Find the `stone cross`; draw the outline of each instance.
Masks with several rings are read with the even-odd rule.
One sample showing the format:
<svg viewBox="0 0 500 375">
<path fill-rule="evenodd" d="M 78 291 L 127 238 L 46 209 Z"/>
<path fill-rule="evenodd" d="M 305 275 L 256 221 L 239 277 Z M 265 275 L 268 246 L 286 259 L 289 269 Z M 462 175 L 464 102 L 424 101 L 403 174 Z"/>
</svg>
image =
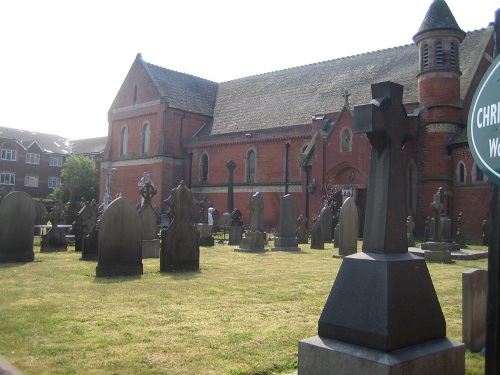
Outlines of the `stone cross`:
<svg viewBox="0 0 500 375">
<path fill-rule="evenodd" d="M 403 86 L 392 82 L 383 82 L 372 85 L 372 99 L 370 104 L 354 107 L 354 133 L 366 133 L 372 148 L 370 166 L 370 172 L 363 246 L 363 252 L 386 253 L 398 253 L 407 252 L 406 223 L 406 202 L 402 148 L 406 140 L 416 133 L 416 124 L 408 117 L 402 102 Z"/>
<path fill-rule="evenodd" d="M 157 191 L 150 180 L 143 185 L 140 190 L 140 194 L 143 199 L 145 204 L 148 203 L 150 204 L 152 198 L 157 194 Z"/>
<path fill-rule="evenodd" d="M 433 201 L 430 205 L 431 210 L 434 212 L 434 223 L 433 221 L 434 226 L 433 241 L 438 242 L 443 242 L 442 233 L 441 217 L 443 210 L 443 201 L 444 191 L 442 187 L 440 187 L 437 192 L 437 193 L 433 195 Z"/>
<path fill-rule="evenodd" d="M 211 202 L 208 198 L 208 196 L 204 196 L 203 200 L 199 202 L 197 202 L 197 205 L 201 206 L 202 208 L 201 212 L 200 223 L 207 224 L 208 224 L 208 218 L 209 208 L 213 206 L 213 202 Z"/>
<path fill-rule="evenodd" d="M 251 210 L 250 227 L 251 232 L 259 231 L 263 231 L 263 215 L 264 205 L 263 198 L 258 191 L 251 198 L 250 203 L 246 206 Z"/>
</svg>

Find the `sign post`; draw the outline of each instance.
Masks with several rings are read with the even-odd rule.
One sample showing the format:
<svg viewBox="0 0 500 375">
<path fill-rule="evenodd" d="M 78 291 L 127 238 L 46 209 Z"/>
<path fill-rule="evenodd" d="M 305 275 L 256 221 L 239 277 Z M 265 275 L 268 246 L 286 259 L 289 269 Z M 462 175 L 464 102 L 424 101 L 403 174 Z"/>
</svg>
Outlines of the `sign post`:
<svg viewBox="0 0 500 375">
<path fill-rule="evenodd" d="M 470 150 L 477 165 L 493 182 L 491 189 L 489 235 L 488 264 L 488 290 L 485 375 L 500 374 L 500 312 L 499 305 L 500 293 L 499 260 L 500 238 L 500 194 L 499 190 L 500 178 L 500 55 L 498 55 L 482 79 L 474 96 L 469 113 L 468 124 L 468 141 Z"/>
</svg>

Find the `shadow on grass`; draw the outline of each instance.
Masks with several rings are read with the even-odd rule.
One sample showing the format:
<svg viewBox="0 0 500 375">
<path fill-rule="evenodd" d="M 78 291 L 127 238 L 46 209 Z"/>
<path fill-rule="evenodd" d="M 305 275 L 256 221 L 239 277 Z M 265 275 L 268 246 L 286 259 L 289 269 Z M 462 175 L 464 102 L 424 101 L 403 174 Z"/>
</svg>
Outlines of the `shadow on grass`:
<svg viewBox="0 0 500 375">
<path fill-rule="evenodd" d="M 201 268 L 200 270 L 176 270 L 165 272 L 157 271 L 161 275 L 159 276 L 167 277 L 171 279 L 180 280 L 188 280 L 196 278 L 202 273 L 202 272 Z"/>
<path fill-rule="evenodd" d="M 92 282 L 99 284 L 104 284 L 119 283 L 138 280 L 142 278 L 142 275 L 133 275 L 129 276 L 120 276 L 100 277 L 94 276 L 94 281 Z"/>
</svg>

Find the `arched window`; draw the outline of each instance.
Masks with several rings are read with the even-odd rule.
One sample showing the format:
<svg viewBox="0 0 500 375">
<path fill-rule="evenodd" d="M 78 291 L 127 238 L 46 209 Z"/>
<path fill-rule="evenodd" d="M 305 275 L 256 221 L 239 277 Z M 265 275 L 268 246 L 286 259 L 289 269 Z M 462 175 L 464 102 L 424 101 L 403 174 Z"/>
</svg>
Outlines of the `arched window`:
<svg viewBox="0 0 500 375">
<path fill-rule="evenodd" d="M 348 128 L 344 128 L 341 132 L 341 152 L 347 152 L 351 151 L 352 147 L 352 134 L 350 129 Z"/>
<path fill-rule="evenodd" d="M 427 70 L 429 67 L 429 48 L 427 44 L 424 44 L 422 51 L 422 70 Z"/>
<path fill-rule="evenodd" d="M 145 123 L 142 128 L 142 132 L 141 136 L 142 140 L 142 155 L 147 155 L 150 151 L 150 144 L 151 126 L 149 123 Z"/>
<path fill-rule="evenodd" d="M 254 150 L 250 149 L 247 153 L 247 182 L 251 183 L 255 182 L 256 172 L 256 154 Z"/>
<path fill-rule="evenodd" d="M 408 167 L 408 195 L 407 199 L 408 205 L 408 214 L 416 214 L 416 210 L 417 188 L 417 176 L 416 165 L 412 159 Z"/>
<path fill-rule="evenodd" d="M 485 178 L 484 174 L 481 169 L 480 169 L 476 163 L 474 163 L 472 171 L 473 171 L 473 180 L 475 184 L 481 184 L 485 182 Z"/>
<path fill-rule="evenodd" d="M 208 155 L 204 153 L 201 158 L 201 181 L 202 183 L 206 183 L 208 182 L 209 164 L 209 160 Z"/>
<path fill-rule="evenodd" d="M 455 68 L 458 66 L 457 61 L 456 50 L 456 46 L 455 42 L 452 42 L 450 45 L 450 63 L 451 67 Z"/>
<path fill-rule="evenodd" d="M 444 65 L 444 60 L 443 43 L 439 41 L 439 42 L 436 43 L 436 47 L 435 52 L 436 53 L 435 58 L 436 67 L 443 67 Z"/>
<path fill-rule="evenodd" d="M 128 129 L 126 125 L 124 126 L 123 126 L 120 132 L 120 156 L 125 156 L 127 155 L 128 139 Z"/>
<path fill-rule="evenodd" d="M 460 184 L 465 184 L 466 178 L 466 170 L 465 165 L 463 161 L 459 161 L 457 165 L 457 172 L 456 170 L 457 178 L 457 183 Z"/>
</svg>

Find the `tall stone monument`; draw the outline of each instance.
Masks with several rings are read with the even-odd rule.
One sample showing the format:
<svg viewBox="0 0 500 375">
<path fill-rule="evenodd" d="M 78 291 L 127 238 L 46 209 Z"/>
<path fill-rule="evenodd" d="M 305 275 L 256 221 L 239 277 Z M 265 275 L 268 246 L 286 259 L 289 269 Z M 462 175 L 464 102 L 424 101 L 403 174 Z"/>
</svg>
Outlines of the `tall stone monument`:
<svg viewBox="0 0 500 375">
<path fill-rule="evenodd" d="M 404 176 L 402 147 L 406 139 L 416 132 L 416 124 L 407 115 L 402 102 L 403 86 L 390 82 L 372 84 L 372 100 L 369 105 L 354 107 L 355 133 L 365 133 L 372 147 L 367 204 L 362 252 L 345 257 L 340 268 L 318 323 L 318 335 L 299 342 L 299 374 L 395 373 L 416 374 L 428 373 L 451 374 L 464 373 L 464 345 L 446 338 L 446 323 L 424 259 L 415 256 L 407 252 Z"/>
<path fill-rule="evenodd" d="M 142 232 L 141 236 L 142 240 L 142 258 L 159 258 L 160 246 L 160 240 L 158 236 L 158 228 L 159 214 L 155 207 L 151 203 L 152 198 L 157 194 L 157 190 L 153 186 L 152 181 L 146 181 L 139 191 L 143 203 L 138 212 L 142 220 Z"/>
<path fill-rule="evenodd" d="M 358 211 L 353 197 L 348 197 L 344 202 L 341 208 L 340 213 L 339 232 L 338 236 L 339 256 L 346 256 L 351 255 L 357 252 L 358 224 Z"/>
<path fill-rule="evenodd" d="M 165 201 L 171 209 L 173 220 L 168 228 L 163 231 L 160 258 L 160 272 L 169 272 L 179 270 L 199 270 L 200 253 L 199 244 L 200 233 L 191 225 L 190 219 L 192 210 L 196 204 L 192 191 L 185 186 L 185 182 L 181 181 L 178 187 L 173 189 L 170 196 Z"/>
<path fill-rule="evenodd" d="M 33 243 L 34 241 L 34 226 L 36 211 L 36 205 L 30 195 L 24 192 L 19 192 L 15 191 L 5 195 L 1 201 L 0 206 L 0 263 L 17 262 L 34 262 L 34 256 Z"/>
<path fill-rule="evenodd" d="M 297 202 L 296 197 L 289 194 L 280 197 L 280 213 L 278 234 L 275 238 L 274 243 L 274 247 L 270 249 L 273 251 L 300 251 L 298 244 L 298 240 L 296 236 L 295 219 Z"/>
<path fill-rule="evenodd" d="M 264 200 L 262 195 L 257 191 L 251 198 L 247 208 L 251 210 L 250 223 L 250 230 L 246 232 L 244 237 L 242 239 L 239 248 L 234 250 L 238 252 L 264 252 L 265 250 L 264 237 L 265 235 L 263 227 L 264 209 Z"/>
</svg>

